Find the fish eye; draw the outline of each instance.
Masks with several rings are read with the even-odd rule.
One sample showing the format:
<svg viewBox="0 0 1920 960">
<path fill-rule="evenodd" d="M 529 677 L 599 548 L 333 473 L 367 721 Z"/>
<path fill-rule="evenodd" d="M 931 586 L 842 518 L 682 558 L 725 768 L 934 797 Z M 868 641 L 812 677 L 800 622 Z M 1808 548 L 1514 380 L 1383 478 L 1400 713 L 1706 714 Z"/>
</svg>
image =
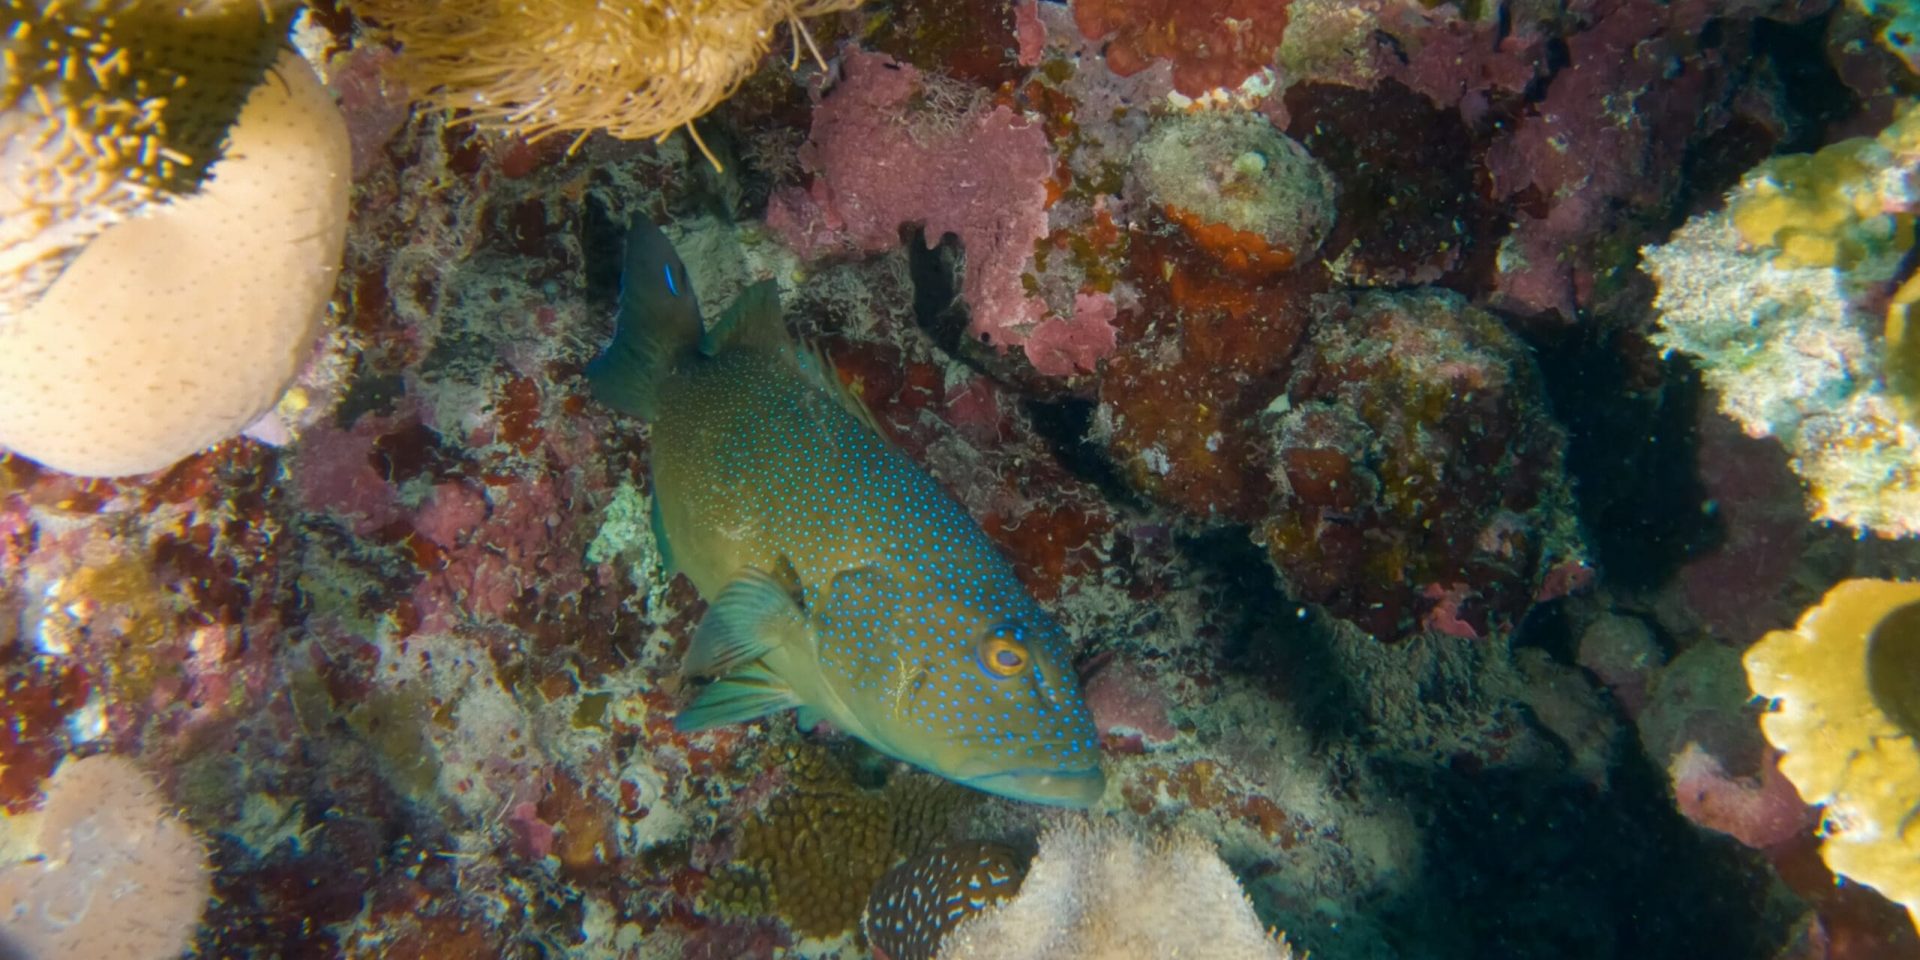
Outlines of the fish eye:
<svg viewBox="0 0 1920 960">
<path fill-rule="evenodd" d="M 1031 655 L 1022 640 L 1023 631 L 1015 627 L 1002 626 L 992 631 L 979 642 L 976 652 L 979 665 L 988 675 L 997 679 L 1009 679 L 1025 671 L 1031 662 Z"/>
</svg>

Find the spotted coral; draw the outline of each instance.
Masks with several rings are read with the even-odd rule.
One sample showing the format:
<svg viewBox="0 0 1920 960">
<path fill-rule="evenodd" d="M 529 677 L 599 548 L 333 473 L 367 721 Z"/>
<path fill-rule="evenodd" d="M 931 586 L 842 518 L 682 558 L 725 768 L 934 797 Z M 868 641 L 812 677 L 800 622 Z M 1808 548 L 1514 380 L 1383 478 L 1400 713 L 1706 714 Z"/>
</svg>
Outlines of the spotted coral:
<svg viewBox="0 0 1920 960">
<path fill-rule="evenodd" d="M 941 848 L 907 860 L 889 872 L 873 890 L 861 926 L 878 960 L 934 960 L 945 936 L 962 921 L 1016 894 L 1026 873 L 1026 858 L 1002 845 L 971 842 Z"/>
<path fill-rule="evenodd" d="M 727 98 L 751 74 L 769 48 L 775 25 L 789 23 L 801 42 L 803 18 L 855 8 L 861 0 L 629 0 L 613 3 L 561 0 L 527 3 L 498 0 L 458 4 L 413 0 L 353 0 L 351 8 L 379 25 L 402 46 L 396 69 L 418 94 L 446 108 L 465 110 L 470 121 L 535 139 L 556 133 L 585 133 L 599 129 L 623 139 L 658 138 L 690 124 Z"/>
<path fill-rule="evenodd" d="M 1760 722 L 1768 739 L 1783 752 L 1778 766 L 1808 802 L 1825 805 L 1822 856 L 1835 873 L 1872 887 L 1906 908 L 1920 926 L 1920 748 L 1920 584 L 1855 579 L 1838 585 L 1791 630 L 1772 631 L 1745 654 L 1745 663 L 1752 688 L 1774 704 Z"/>
</svg>

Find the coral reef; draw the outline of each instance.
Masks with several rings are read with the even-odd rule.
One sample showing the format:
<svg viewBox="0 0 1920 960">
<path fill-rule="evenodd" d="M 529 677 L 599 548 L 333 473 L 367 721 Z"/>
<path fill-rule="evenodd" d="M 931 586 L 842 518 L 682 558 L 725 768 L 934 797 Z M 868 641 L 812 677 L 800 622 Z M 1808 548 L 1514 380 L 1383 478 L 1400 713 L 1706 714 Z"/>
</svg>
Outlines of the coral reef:
<svg viewBox="0 0 1920 960">
<path fill-rule="evenodd" d="M 1287 960 L 1292 951 L 1265 932 L 1233 875 L 1206 841 L 1179 834 L 1147 842 L 1111 822 L 1068 823 L 1053 828 L 1040 837 L 1040 846 L 1018 895 L 961 923 L 946 939 L 937 956 L 942 960 L 1015 960 L 1046 957 L 1100 960 L 1146 955 L 1191 957 L 1200 960 Z"/>
<path fill-rule="evenodd" d="M 1778 768 L 1809 802 L 1824 805 L 1823 858 L 1836 874 L 1875 888 L 1920 920 L 1920 874 L 1912 827 L 1920 785 L 1920 754 L 1914 747 L 1920 732 L 1920 692 L 1915 685 L 1916 630 L 1920 628 L 1920 585 L 1853 579 L 1837 586 L 1790 631 L 1770 632 L 1744 658 L 1753 689 L 1774 704 L 1761 722 L 1767 736 L 1782 752 Z"/>
<path fill-rule="evenodd" d="M 943 839 L 976 798 L 962 789 L 922 774 L 902 774 L 891 779 L 882 791 L 865 790 L 852 782 L 835 757 L 816 749 L 789 753 L 784 764 L 792 785 L 741 826 L 732 872 L 723 874 L 711 896 L 728 910 L 744 913 L 778 912 L 796 932 L 808 937 L 832 937 L 854 927 L 866 908 L 870 894 L 900 858 L 918 856 Z"/>
<path fill-rule="evenodd" d="M 210 894 L 206 850 L 190 829 L 171 816 L 147 774 L 124 757 L 102 755 L 66 761 L 46 784 L 46 803 L 35 819 L 39 837 L 26 845 L 34 859 L 0 866 L 0 950 L 22 960 L 80 960 L 116 956 L 130 960 L 169 960 L 187 949 Z M 18 817 L 4 828 L 19 830 Z"/>
<path fill-rule="evenodd" d="M 1538 380 L 1518 345 L 1494 318 L 1439 290 L 1322 298 L 1287 392 L 1264 411 L 1277 504 L 1260 531 L 1272 561 L 1295 595 L 1327 606 L 1385 637 L 1420 629 L 1477 637 L 1526 613 L 1556 565 L 1582 559 L 1568 491 L 1559 483 L 1563 436 L 1539 414 Z"/>
<path fill-rule="evenodd" d="M 226 157 L 211 168 L 207 186 L 148 215 L 116 224 L 92 239 L 49 289 L 26 310 L 0 320 L 0 445 L 66 472 L 104 477 L 156 471 L 243 430 L 273 407 L 311 353 L 335 283 L 347 229 L 350 157 L 346 125 L 309 64 L 291 51 L 276 61 L 271 81 L 255 86 L 228 137 Z"/>
<path fill-rule="evenodd" d="M 100 752 L 134 759 L 204 844 L 212 889 L 191 948 L 218 957 L 677 960 L 1007 955 L 988 934 L 1102 949 L 1093 931 L 1149 925 L 1276 955 L 1264 927 L 1326 960 L 1507 957 L 1900 960 L 1920 954 L 1910 914 L 1821 860 L 1821 813 L 1761 728 L 1793 714 L 1792 692 L 1765 718 L 1747 687 L 1741 652 L 1845 577 L 1920 578 L 1920 538 L 1864 538 L 1810 518 L 1787 449 L 1719 415 L 1701 381 L 1803 393 L 1794 417 L 1839 391 L 1880 391 L 1888 423 L 1909 422 L 1910 278 L 1902 143 L 1819 148 L 1888 127 L 1920 82 L 1875 36 L 1887 23 L 1825 0 L 1598 0 L 1464 4 L 1387 0 L 1158 3 L 883 0 L 809 22 L 826 69 L 796 68 L 777 16 L 707 52 L 745 79 L 697 123 L 718 170 L 684 137 L 551 136 L 446 86 L 401 90 L 410 55 L 365 6 L 317 3 L 287 33 L 341 104 L 353 185 L 333 318 L 276 413 L 282 445 L 219 443 L 150 474 L 93 480 L 0 454 L 0 810 L 24 828 L 52 771 Z M 663 224 L 706 299 L 775 281 L 788 322 L 896 445 L 964 506 L 1071 642 L 1061 663 L 1081 678 L 1109 780 L 1095 828 L 913 773 L 831 726 L 774 719 L 689 734 L 672 723 L 694 694 L 679 674 L 705 606 L 653 536 L 652 430 L 593 403 L 583 372 L 618 312 L 621 236 L 640 217 Z M 1643 246 L 1680 250 L 1710 218 L 1715 262 L 1750 279 L 1806 270 L 1806 313 L 1715 317 L 1756 365 L 1731 378 L 1654 346 L 1656 279 L 1634 267 Z M 1299 178 L 1248 183 L 1226 152 L 1202 183 L 1163 184 L 1142 145 L 1172 129 L 1253 134 Z M 1310 185 L 1309 221 L 1238 237 L 1180 222 L 1160 199 L 1181 187 L 1219 198 Z M 0 32 L 9 52 L 66 50 L 60 89 L 147 84 L 77 33 Z M 1039 842 L 1043 852 L 1018 894 L 972 917 L 970 947 L 925 905 L 968 911 Z M 553 16 L 467 65 L 572 59 L 535 48 L 575 21 Z M 16 6 L 16 17 L 134 9 L 130 2 Z M 1825 808 L 1833 843 L 1861 839 L 1844 799 Z M 1287 270 L 1254 255 L 1308 226 Z"/>
<path fill-rule="evenodd" d="M 1230 268 L 1245 272 L 1283 270 L 1317 253 L 1333 221 L 1335 187 L 1325 169 L 1298 143 L 1277 132 L 1263 116 L 1212 110 L 1169 118 L 1156 126 L 1135 150 L 1136 171 L 1151 200 L 1197 244 L 1220 257 Z"/>
</svg>

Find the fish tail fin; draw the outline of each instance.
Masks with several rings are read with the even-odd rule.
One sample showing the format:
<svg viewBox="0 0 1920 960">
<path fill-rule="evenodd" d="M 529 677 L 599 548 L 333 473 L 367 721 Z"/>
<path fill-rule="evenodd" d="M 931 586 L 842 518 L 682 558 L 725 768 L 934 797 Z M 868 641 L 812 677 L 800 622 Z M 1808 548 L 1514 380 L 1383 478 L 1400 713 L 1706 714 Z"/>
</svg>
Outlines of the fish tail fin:
<svg viewBox="0 0 1920 960">
<path fill-rule="evenodd" d="M 676 361 L 702 344 L 704 329 L 698 302 L 686 268 L 666 235 L 656 224 L 644 219 L 636 222 L 628 233 L 621 284 L 620 307 L 614 339 L 586 368 L 595 397 L 613 408 L 651 420 L 657 412 L 659 383 L 671 372 Z"/>
</svg>

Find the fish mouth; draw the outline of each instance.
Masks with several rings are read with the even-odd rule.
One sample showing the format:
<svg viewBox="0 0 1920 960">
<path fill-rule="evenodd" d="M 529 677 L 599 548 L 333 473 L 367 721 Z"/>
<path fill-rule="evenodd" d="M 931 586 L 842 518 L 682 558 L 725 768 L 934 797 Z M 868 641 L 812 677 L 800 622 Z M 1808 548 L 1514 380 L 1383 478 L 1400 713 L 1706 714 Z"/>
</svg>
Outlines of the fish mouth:
<svg viewBox="0 0 1920 960">
<path fill-rule="evenodd" d="M 978 790 L 1027 802 L 1058 807 L 1088 808 L 1098 801 L 1105 791 L 1105 778 L 1100 766 L 1081 769 L 1040 768 L 1019 768 L 963 779 L 958 782 Z"/>
</svg>

